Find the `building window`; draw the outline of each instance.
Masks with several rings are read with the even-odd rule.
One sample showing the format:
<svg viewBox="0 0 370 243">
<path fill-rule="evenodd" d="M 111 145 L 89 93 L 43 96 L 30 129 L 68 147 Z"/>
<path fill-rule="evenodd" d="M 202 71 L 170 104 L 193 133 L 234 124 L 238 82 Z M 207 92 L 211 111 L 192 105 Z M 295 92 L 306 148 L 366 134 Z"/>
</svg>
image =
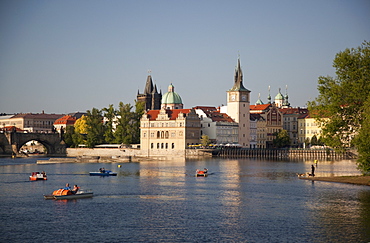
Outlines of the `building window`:
<svg viewBox="0 0 370 243">
<path fill-rule="evenodd" d="M 155 148 L 154 147 L 154 144 L 152 142 L 151 144 L 151 149 Z"/>
<path fill-rule="evenodd" d="M 160 138 L 160 131 L 157 131 L 157 138 Z"/>
<path fill-rule="evenodd" d="M 157 143 L 157 149 L 161 148 L 160 147 L 159 143 Z"/>
<path fill-rule="evenodd" d="M 176 148 L 175 147 L 175 144 L 173 142 L 172 144 L 172 149 Z"/>
<path fill-rule="evenodd" d="M 165 148 L 164 147 L 164 143 L 161 143 L 161 149 Z"/>
<path fill-rule="evenodd" d="M 168 149 L 168 143 L 166 143 L 165 146 L 166 149 Z"/>
</svg>

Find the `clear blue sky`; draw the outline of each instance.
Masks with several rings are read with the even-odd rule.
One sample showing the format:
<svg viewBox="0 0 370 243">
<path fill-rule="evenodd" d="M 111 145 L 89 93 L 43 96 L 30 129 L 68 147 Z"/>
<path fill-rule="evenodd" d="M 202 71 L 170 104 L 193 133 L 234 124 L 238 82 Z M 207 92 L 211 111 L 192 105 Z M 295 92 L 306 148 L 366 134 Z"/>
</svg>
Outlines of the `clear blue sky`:
<svg viewBox="0 0 370 243">
<path fill-rule="evenodd" d="M 40 112 L 53 113 L 66 113 L 106 107 L 112 104 L 117 108 L 120 101 L 133 104 L 138 91 L 143 92 L 149 68 L 156 85 L 165 93 L 169 84 L 173 83 L 175 90 L 182 98 L 185 108 L 201 105 L 219 106 L 226 103 L 226 91 L 233 86 L 233 76 L 239 52 L 244 76 L 244 86 L 251 91 L 251 105 L 257 101 L 259 92 L 264 103 L 268 94 L 268 86 L 271 86 L 271 96 L 275 97 L 280 87 L 284 95 L 287 84 L 289 100 L 293 107 L 304 106 L 318 95 L 317 82 L 319 76 L 336 76 L 332 64 L 336 54 L 346 48 L 359 47 L 364 40 L 370 40 L 370 0 L 323 0 L 260 1 L 234 0 L 214 1 L 208 0 L 148 1 L 134 0 L 130 1 L 118 0 L 103 1 L 85 0 L 74 1 L 2 0 L 0 4 L 0 113 Z"/>
</svg>

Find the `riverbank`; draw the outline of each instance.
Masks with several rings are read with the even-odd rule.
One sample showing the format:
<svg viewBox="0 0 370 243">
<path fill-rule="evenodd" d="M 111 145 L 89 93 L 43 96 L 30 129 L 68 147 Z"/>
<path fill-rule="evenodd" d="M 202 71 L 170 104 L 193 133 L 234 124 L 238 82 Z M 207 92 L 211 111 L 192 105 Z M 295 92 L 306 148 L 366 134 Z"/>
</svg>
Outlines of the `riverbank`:
<svg viewBox="0 0 370 243">
<path fill-rule="evenodd" d="M 370 186 L 370 176 L 333 176 L 331 177 L 300 177 L 300 179 L 315 181 L 335 182 L 340 183 L 354 184 L 359 185 L 363 185 Z"/>
</svg>

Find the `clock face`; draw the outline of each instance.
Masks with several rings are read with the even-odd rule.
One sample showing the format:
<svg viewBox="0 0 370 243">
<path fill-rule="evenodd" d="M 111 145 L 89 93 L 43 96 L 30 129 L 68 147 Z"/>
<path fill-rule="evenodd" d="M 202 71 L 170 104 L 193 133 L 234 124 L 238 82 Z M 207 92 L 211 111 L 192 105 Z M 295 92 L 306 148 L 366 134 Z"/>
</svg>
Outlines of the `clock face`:
<svg viewBox="0 0 370 243">
<path fill-rule="evenodd" d="M 246 101 L 246 97 L 247 99 L 246 95 L 242 95 L 242 100 L 245 101 Z"/>
<path fill-rule="evenodd" d="M 234 101 L 235 101 L 235 95 L 231 95 L 231 100 Z"/>
</svg>

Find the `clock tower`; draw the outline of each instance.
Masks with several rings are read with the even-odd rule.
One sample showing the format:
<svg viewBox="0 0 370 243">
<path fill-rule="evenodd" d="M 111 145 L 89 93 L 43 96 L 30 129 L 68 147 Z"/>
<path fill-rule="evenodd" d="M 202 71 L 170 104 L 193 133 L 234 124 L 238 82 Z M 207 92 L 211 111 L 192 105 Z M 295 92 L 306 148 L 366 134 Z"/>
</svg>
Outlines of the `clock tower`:
<svg viewBox="0 0 370 243">
<path fill-rule="evenodd" d="M 246 89 L 243 84 L 243 75 L 240 64 L 240 58 L 238 58 L 238 63 L 235 69 L 234 80 L 234 85 L 231 89 L 227 91 L 227 114 L 235 120 L 239 125 L 238 133 L 238 138 L 239 144 L 245 147 L 250 147 L 250 90 Z"/>
</svg>

